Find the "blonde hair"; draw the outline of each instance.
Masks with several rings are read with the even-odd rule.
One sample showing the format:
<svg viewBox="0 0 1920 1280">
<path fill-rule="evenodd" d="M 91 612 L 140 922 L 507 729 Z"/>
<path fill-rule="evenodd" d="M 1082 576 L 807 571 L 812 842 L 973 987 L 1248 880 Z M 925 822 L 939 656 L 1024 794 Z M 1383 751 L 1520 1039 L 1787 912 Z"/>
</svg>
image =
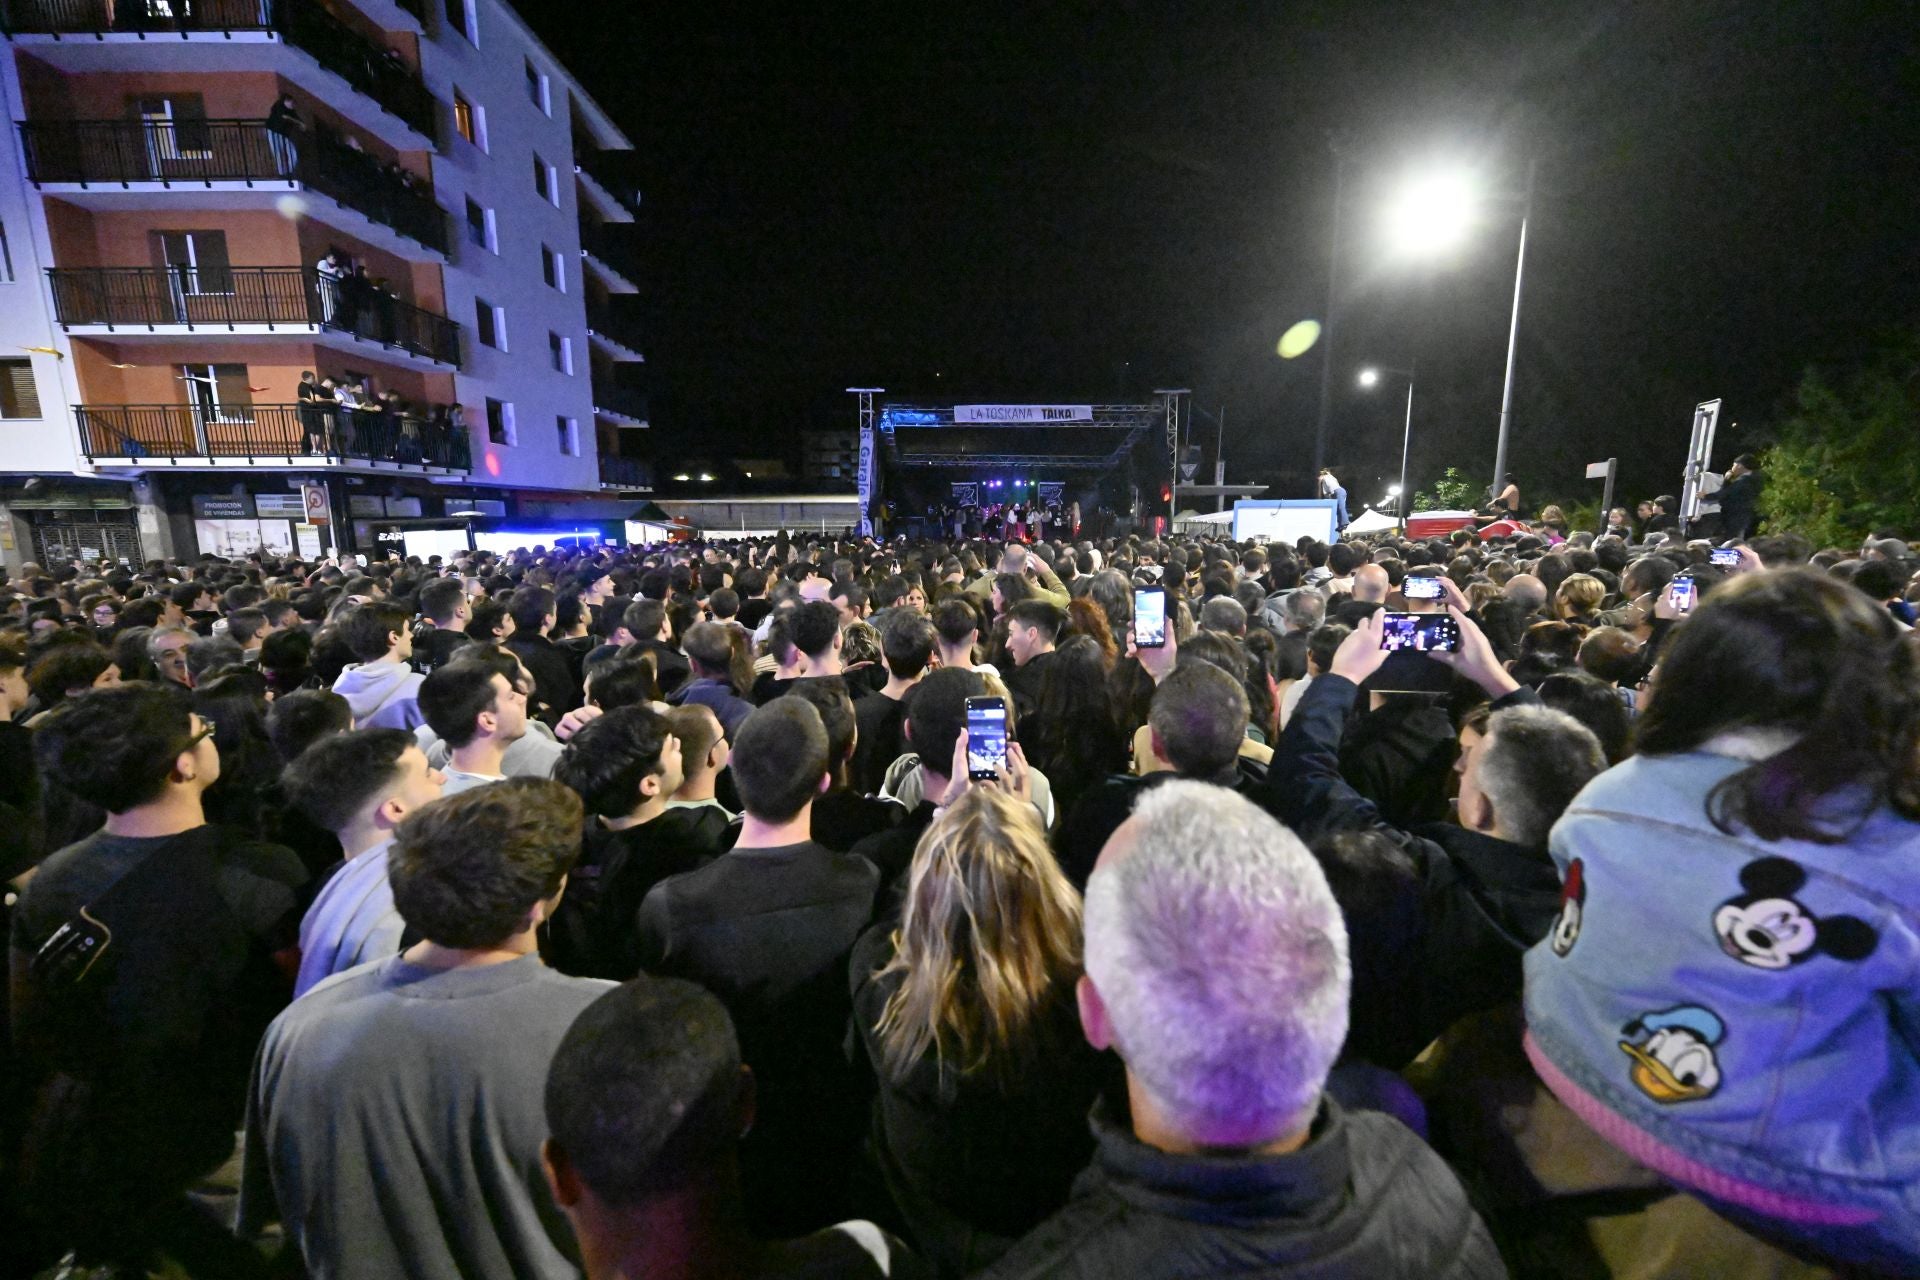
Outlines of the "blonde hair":
<svg viewBox="0 0 1920 1280">
<path fill-rule="evenodd" d="M 1557 593 L 1556 602 L 1560 616 L 1592 614 L 1603 603 L 1606 595 L 1606 587 L 1599 579 L 1585 573 L 1578 573 L 1570 576 L 1563 581 Z"/>
<path fill-rule="evenodd" d="M 1054 861 L 1034 806 L 996 788 L 974 787 L 931 824 L 915 850 L 900 927 L 893 934 L 894 955 L 875 977 L 901 976 L 876 1025 L 882 1069 L 892 1080 L 903 1080 L 930 1049 L 944 1072 L 981 1073 L 1006 1081 L 1019 1073 L 1035 1048 L 1034 1027 L 1048 1004 L 1080 975 L 1081 899 Z"/>
</svg>

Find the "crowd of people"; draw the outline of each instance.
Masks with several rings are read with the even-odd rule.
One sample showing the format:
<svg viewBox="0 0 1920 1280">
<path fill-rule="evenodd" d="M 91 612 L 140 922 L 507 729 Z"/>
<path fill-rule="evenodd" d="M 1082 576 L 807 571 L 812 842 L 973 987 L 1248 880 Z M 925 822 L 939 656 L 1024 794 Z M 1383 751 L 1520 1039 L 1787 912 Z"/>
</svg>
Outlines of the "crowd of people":
<svg viewBox="0 0 1920 1280">
<path fill-rule="evenodd" d="M 0 878 L 7 880 L 11 971 L 0 1118 L 0 1251 L 9 1274 L 422 1277 L 1912 1275 L 1920 1265 L 1920 675 L 1911 629 L 1917 558 L 1896 536 L 1822 550 L 1787 532 L 1726 545 L 1534 528 L 1511 537 L 1242 544 L 1207 538 L 882 541 L 796 537 L 420 559 L 29 565 L 0 598 Z M 983 767 L 973 712 L 1001 700 L 1005 757 Z M 1434 643 L 1389 653 L 1409 626 Z"/>
</svg>

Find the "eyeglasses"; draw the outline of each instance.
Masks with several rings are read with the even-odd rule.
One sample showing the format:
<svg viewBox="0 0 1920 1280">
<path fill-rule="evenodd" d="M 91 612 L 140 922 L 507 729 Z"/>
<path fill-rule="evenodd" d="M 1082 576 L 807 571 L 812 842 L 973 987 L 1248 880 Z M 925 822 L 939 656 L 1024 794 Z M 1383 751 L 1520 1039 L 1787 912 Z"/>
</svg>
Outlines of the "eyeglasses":
<svg viewBox="0 0 1920 1280">
<path fill-rule="evenodd" d="M 191 735 L 179 754 L 194 750 L 200 743 L 213 737 L 218 731 L 218 724 L 202 717 L 202 727 Z"/>
</svg>

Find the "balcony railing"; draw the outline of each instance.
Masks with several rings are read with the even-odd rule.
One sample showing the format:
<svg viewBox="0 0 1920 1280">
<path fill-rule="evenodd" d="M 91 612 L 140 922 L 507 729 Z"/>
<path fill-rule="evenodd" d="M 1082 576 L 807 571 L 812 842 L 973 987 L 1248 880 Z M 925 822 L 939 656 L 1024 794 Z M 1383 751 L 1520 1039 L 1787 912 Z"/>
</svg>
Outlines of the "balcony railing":
<svg viewBox="0 0 1920 1280">
<path fill-rule="evenodd" d="M 574 160 L 576 168 L 627 208 L 638 210 L 640 203 L 640 194 L 635 181 L 629 175 L 623 166 L 631 161 L 632 152 L 608 152 L 592 148 L 580 148 L 575 151 Z M 626 157 L 616 161 L 615 156 Z"/>
<path fill-rule="evenodd" d="M 643 422 L 649 421 L 649 403 L 646 394 L 626 387 L 602 385 L 597 378 L 593 391 L 593 400 L 597 411 L 606 411 Z"/>
<path fill-rule="evenodd" d="M 312 56 L 317 62 L 428 138 L 436 137 L 434 100 L 417 73 L 393 51 L 374 44 L 328 12 L 317 0 L 0 0 L 0 17 L 10 34 L 166 34 L 195 32 L 270 31 Z"/>
<path fill-rule="evenodd" d="M 75 408 L 82 450 L 87 458 L 253 459 L 310 456 L 339 461 L 385 462 L 463 471 L 471 469 L 470 444 L 465 429 L 451 426 L 437 409 L 431 418 L 316 403 L 205 407 L 197 405 L 88 405 Z"/>
<path fill-rule="evenodd" d="M 630 230 L 630 224 L 608 224 L 604 225 L 584 225 L 581 229 L 581 241 L 583 250 L 615 270 L 630 283 L 638 284 L 642 278 L 632 238 L 622 232 Z"/>
<path fill-rule="evenodd" d="M 297 181 L 444 255 L 448 246 L 447 218 L 434 200 L 397 169 L 323 131 L 291 136 L 270 131 L 262 119 L 38 121 L 19 125 L 28 176 L 33 182 L 108 185 Z"/>
<path fill-rule="evenodd" d="M 319 325 L 451 365 L 460 364 L 459 325 L 446 317 L 412 305 L 369 283 L 357 283 L 298 267 L 49 269 L 57 320 L 66 325 L 228 327 L 239 325 Z"/>
<path fill-rule="evenodd" d="M 635 353 L 643 352 L 639 324 L 626 318 L 607 306 L 590 304 L 588 308 L 588 324 L 590 333 L 602 336 Z"/>
<path fill-rule="evenodd" d="M 617 485 L 641 489 L 650 489 L 653 485 L 653 473 L 651 464 L 645 460 L 603 454 L 599 455 L 599 474 L 602 485 Z"/>
</svg>

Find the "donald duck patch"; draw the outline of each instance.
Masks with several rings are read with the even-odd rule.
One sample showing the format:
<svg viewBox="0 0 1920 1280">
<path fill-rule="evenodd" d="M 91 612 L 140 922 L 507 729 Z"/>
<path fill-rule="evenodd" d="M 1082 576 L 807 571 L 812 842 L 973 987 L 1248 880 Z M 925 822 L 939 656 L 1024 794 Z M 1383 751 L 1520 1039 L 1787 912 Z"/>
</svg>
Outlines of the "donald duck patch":
<svg viewBox="0 0 1920 1280">
<path fill-rule="evenodd" d="M 1629 1076 L 1636 1087 L 1653 1101 L 1670 1105 L 1707 1098 L 1716 1092 L 1722 1078 L 1714 1048 L 1725 1038 L 1725 1025 L 1718 1015 L 1701 1006 L 1681 1006 L 1642 1015 L 1624 1026 L 1623 1035 L 1634 1038 L 1620 1041 L 1619 1048 L 1633 1061 Z"/>
</svg>

